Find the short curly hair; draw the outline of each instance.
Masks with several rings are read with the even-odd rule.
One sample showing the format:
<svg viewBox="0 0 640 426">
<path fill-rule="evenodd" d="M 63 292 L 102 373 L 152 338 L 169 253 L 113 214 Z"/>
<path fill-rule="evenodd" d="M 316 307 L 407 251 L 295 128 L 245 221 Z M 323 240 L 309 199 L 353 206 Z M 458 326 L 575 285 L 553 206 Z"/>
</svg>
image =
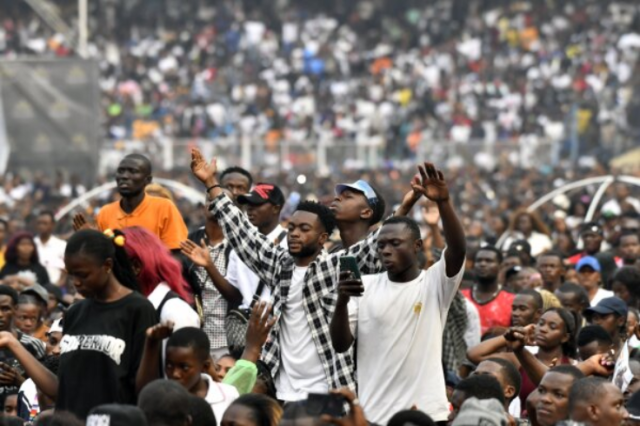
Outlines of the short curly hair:
<svg viewBox="0 0 640 426">
<path fill-rule="evenodd" d="M 324 205 L 317 202 L 311 201 L 303 201 L 297 206 L 296 211 L 305 211 L 317 215 L 323 227 L 328 234 L 332 233 L 336 226 L 336 222 L 335 217 L 333 213 L 329 208 Z"/>
</svg>

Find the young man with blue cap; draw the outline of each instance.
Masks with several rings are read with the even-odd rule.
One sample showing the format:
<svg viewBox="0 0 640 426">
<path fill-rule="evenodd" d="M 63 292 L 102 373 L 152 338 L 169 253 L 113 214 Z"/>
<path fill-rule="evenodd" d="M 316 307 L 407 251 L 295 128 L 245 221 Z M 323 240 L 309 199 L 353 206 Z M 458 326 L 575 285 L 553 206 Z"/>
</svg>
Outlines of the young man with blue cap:
<svg viewBox="0 0 640 426">
<path fill-rule="evenodd" d="M 338 184 L 335 188 L 335 198 L 330 207 L 331 211 L 334 213 L 342 244 L 334 249 L 336 251 L 341 249 L 350 247 L 362 240 L 368 235 L 370 228 L 382 219 L 386 209 L 386 205 L 383 199 L 380 195 L 373 187 L 363 180 L 359 180 L 350 184 Z"/>
<path fill-rule="evenodd" d="M 576 270 L 578 274 L 578 282 L 587 292 L 592 307 L 596 305 L 605 298 L 613 296 L 613 292 L 601 288 L 601 268 L 600 264 L 596 258 L 591 256 L 586 256 L 579 260 L 576 266 Z"/>
</svg>

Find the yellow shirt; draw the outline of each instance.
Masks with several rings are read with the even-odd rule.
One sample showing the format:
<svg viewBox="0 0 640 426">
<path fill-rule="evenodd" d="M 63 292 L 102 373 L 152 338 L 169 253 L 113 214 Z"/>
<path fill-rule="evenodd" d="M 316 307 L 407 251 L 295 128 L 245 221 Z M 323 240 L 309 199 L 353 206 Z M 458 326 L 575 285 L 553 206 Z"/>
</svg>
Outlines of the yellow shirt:
<svg viewBox="0 0 640 426">
<path fill-rule="evenodd" d="M 111 229 L 122 229 L 128 227 L 138 226 L 146 229 L 160 238 L 169 249 L 179 249 L 179 244 L 187 239 L 188 231 L 183 219 L 175 204 L 169 200 L 162 198 L 145 195 L 141 204 L 132 212 L 128 214 L 121 209 L 119 201 L 114 202 L 106 205 L 100 210 L 96 219 L 97 224 L 100 230 Z"/>
</svg>

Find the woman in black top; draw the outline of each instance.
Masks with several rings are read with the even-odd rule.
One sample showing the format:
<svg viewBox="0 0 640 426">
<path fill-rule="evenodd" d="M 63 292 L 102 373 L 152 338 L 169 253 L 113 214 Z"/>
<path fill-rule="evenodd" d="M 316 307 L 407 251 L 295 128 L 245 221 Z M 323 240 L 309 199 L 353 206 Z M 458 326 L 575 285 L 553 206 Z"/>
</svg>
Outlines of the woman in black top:
<svg viewBox="0 0 640 426">
<path fill-rule="evenodd" d="M 49 283 L 49 277 L 45 268 L 39 263 L 39 259 L 34 239 L 32 234 L 25 232 L 21 232 L 14 235 L 8 244 L 5 254 L 5 264 L 0 271 L 0 284 L 5 284 L 11 286 L 18 291 L 37 283 L 44 286 Z"/>
<path fill-rule="evenodd" d="M 121 235 L 111 238 L 95 230 L 83 230 L 74 234 L 68 242 L 65 254 L 65 264 L 69 275 L 78 291 L 85 299 L 74 304 L 65 314 L 58 378 L 50 373 L 24 350 L 20 348 L 11 334 L 0 332 L 0 347 L 8 347 L 24 367 L 29 375 L 43 392 L 56 400 L 56 410 L 69 411 L 84 419 L 91 409 L 98 405 L 109 403 L 135 404 L 137 395 L 136 374 L 141 359 L 147 328 L 156 324 L 156 313 L 150 302 L 138 292 L 135 277 L 122 246 L 127 243 Z"/>
</svg>

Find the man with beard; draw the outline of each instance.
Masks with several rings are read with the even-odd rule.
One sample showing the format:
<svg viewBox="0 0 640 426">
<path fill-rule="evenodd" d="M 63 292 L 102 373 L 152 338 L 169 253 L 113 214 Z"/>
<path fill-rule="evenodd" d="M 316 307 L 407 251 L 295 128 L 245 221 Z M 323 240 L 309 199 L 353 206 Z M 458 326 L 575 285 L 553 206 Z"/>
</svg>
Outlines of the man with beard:
<svg viewBox="0 0 640 426">
<path fill-rule="evenodd" d="M 471 289 L 466 289 L 462 290 L 463 295 L 475 305 L 478 310 L 481 321 L 481 329 L 482 335 L 491 328 L 496 327 L 509 327 L 511 323 L 512 304 L 515 297 L 514 295 L 502 289 L 502 285 L 498 282 L 499 270 L 502 259 L 502 254 L 498 249 L 492 246 L 485 246 L 480 249 L 476 255 L 474 268 L 475 272 L 476 280 Z"/>
<path fill-rule="evenodd" d="M 330 388 L 350 387 L 354 391 L 353 362 L 349 354 L 336 354 L 331 346 L 329 322 L 335 307 L 335 279 L 339 276 L 339 257 L 347 255 L 355 257 L 360 270 L 364 275 L 382 271 L 382 264 L 376 253 L 377 232 L 370 235 L 364 240 L 345 250 L 330 255 L 324 251 L 324 245 L 335 228 L 335 219 L 328 207 L 312 202 L 301 202 L 292 216 L 287 227 L 288 250 L 276 246 L 254 228 L 242 213 L 223 192 L 216 178 L 215 160 L 210 164 L 203 160 L 200 151 L 193 149 L 191 168 L 194 174 L 206 187 L 211 210 L 219 222 L 227 238 L 242 261 L 270 286 L 273 294 L 273 311 L 279 318 L 264 349 L 263 359 L 268 365 L 275 380 L 278 399 L 287 402 L 305 399 L 308 393 L 327 393 Z M 418 190 L 418 185 L 415 181 L 412 185 Z"/>
</svg>

